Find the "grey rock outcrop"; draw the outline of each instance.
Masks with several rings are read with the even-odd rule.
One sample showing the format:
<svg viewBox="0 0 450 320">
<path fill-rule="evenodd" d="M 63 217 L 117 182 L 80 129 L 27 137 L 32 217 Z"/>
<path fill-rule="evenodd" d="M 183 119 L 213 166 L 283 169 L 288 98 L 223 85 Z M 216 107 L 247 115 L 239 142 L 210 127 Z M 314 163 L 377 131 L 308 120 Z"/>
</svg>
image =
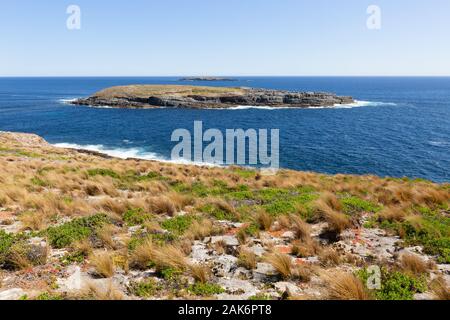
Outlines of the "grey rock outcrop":
<svg viewBox="0 0 450 320">
<path fill-rule="evenodd" d="M 211 108 L 224 109 L 239 106 L 260 106 L 294 108 L 321 107 L 332 107 L 336 105 L 354 103 L 353 97 L 339 96 L 331 93 L 315 92 L 294 92 L 275 90 L 245 88 L 241 88 L 242 94 L 204 95 L 194 94 L 183 95 L 167 93 L 147 97 L 128 95 L 123 97 L 117 96 L 99 96 L 95 95 L 89 98 L 76 100 L 70 103 L 77 105 L 100 106 L 106 106 L 120 108 L 156 108 L 160 107 L 171 108 Z"/>
</svg>

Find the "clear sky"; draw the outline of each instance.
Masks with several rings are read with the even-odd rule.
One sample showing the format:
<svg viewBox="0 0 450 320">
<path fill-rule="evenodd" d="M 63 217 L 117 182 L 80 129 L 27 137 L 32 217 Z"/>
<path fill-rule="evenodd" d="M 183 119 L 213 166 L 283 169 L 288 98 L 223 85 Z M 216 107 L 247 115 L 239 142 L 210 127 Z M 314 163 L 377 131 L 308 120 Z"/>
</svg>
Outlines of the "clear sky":
<svg viewBox="0 0 450 320">
<path fill-rule="evenodd" d="M 207 75 L 450 75 L 450 0 L 412 1 L 408 0 L 152 0 L 0 0 L 0 76 L 122 76 Z M 81 10 L 81 30 L 67 30 L 67 6 L 77 4 Z M 374 4 L 381 8 L 381 30 L 367 29 L 367 7 Z"/>
</svg>

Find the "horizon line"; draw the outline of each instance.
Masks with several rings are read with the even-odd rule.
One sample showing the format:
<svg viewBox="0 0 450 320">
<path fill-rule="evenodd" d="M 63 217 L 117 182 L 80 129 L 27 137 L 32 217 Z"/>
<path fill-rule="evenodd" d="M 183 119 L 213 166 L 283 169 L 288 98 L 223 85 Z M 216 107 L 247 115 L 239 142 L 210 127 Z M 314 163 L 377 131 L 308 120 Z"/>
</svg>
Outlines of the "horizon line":
<svg viewBox="0 0 450 320">
<path fill-rule="evenodd" d="M 351 78 L 349 77 L 368 78 L 374 78 L 378 77 L 393 78 L 397 77 L 410 78 L 428 77 L 439 78 L 450 77 L 450 73 L 449 75 L 271 75 L 266 75 L 8 75 L 4 76 L 0 75 L 0 78 L 124 78 L 128 77 L 131 78 L 135 77 L 150 78 L 164 78 L 199 77 L 241 78 L 252 77 L 250 78 L 267 77 L 283 77 L 287 78 L 289 77 L 293 78 L 298 77 L 338 77 L 345 78 L 343 77 Z"/>
</svg>

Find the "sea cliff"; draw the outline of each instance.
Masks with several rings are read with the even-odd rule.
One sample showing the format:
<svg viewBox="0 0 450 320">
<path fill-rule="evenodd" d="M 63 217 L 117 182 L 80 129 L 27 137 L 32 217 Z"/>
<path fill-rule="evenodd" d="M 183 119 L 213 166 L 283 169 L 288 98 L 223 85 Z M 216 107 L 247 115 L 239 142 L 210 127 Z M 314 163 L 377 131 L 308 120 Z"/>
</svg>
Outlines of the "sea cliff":
<svg viewBox="0 0 450 320">
<path fill-rule="evenodd" d="M 109 88 L 96 93 L 90 97 L 75 100 L 71 103 L 78 105 L 101 106 L 108 106 L 122 108 L 156 108 L 161 107 L 184 108 L 230 108 L 238 106 L 263 106 L 289 108 L 330 107 L 341 104 L 348 104 L 356 102 L 352 97 L 344 96 L 337 96 L 336 94 L 319 92 L 294 92 L 277 90 L 246 88 L 216 87 L 198 86 L 154 85 L 131 85 L 129 86 L 121 86 Z"/>
</svg>

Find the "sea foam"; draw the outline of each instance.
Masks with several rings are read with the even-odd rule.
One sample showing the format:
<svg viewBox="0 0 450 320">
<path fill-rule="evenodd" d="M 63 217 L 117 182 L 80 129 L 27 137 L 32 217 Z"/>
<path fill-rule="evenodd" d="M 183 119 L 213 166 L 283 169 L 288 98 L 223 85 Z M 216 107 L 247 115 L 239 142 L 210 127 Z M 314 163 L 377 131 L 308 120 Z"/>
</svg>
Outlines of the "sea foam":
<svg viewBox="0 0 450 320">
<path fill-rule="evenodd" d="M 117 148 L 107 147 L 101 144 L 95 145 L 84 145 L 69 143 L 57 143 L 52 145 L 59 148 L 74 149 L 90 151 L 97 152 L 113 157 L 123 159 L 127 159 L 131 158 L 169 163 L 189 165 L 208 166 L 219 166 L 211 163 L 203 162 L 197 162 L 185 160 L 184 159 L 174 160 L 168 159 L 156 153 L 146 151 L 142 148 Z"/>
</svg>

